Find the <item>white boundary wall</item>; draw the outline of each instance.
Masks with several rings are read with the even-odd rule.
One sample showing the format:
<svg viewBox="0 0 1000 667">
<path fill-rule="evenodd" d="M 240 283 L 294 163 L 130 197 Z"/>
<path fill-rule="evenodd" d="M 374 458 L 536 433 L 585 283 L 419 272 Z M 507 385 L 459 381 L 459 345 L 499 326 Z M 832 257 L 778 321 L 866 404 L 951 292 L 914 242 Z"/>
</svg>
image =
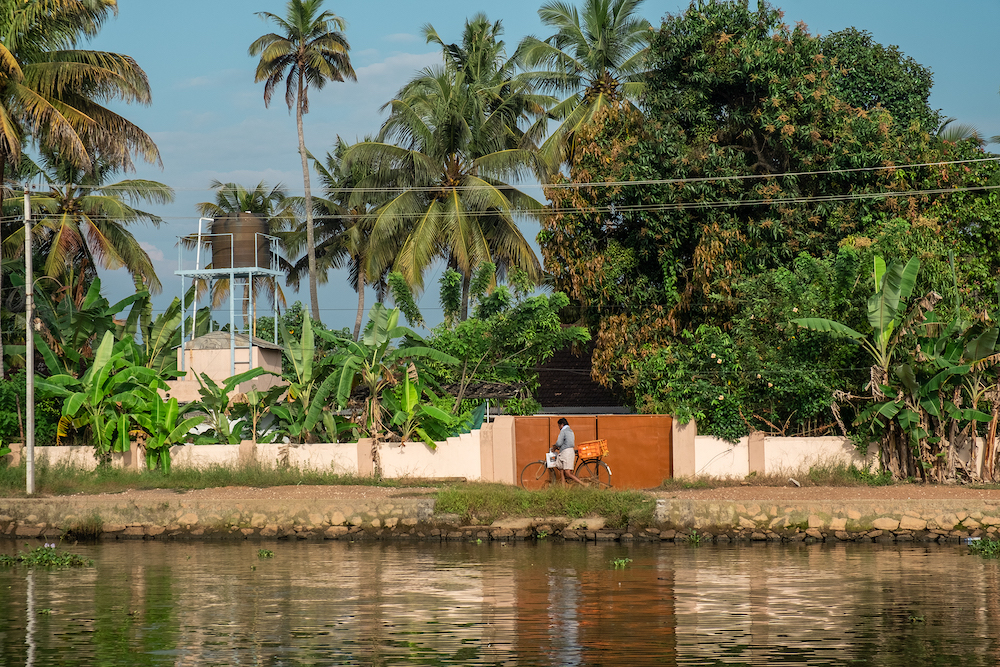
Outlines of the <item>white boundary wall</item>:
<svg viewBox="0 0 1000 667">
<path fill-rule="evenodd" d="M 748 437 L 742 437 L 736 444 L 711 436 L 695 436 L 695 476 L 723 477 L 745 477 L 750 473 L 749 458 Z"/>
<path fill-rule="evenodd" d="M 797 473 L 808 470 L 813 465 L 853 464 L 861 468 L 869 468 L 873 463 L 872 456 L 866 457 L 859 454 L 851 440 L 843 437 L 789 437 L 763 436 L 751 443 L 753 436 L 740 438 L 737 443 L 731 443 L 712 436 L 695 436 L 695 476 L 728 477 L 745 477 L 755 470 L 761 474 Z"/>
<path fill-rule="evenodd" d="M 255 461 L 264 466 L 272 467 L 286 463 L 294 468 L 332 471 L 341 474 L 367 474 L 371 467 L 370 454 L 370 439 L 357 443 L 283 444 L 256 444 L 245 442 L 239 445 L 178 445 L 171 448 L 171 466 L 176 469 L 202 469 L 214 466 L 235 466 L 242 462 Z M 389 478 L 416 477 L 438 478 L 445 477 L 461 477 L 470 480 L 484 480 L 483 465 L 484 454 L 481 431 L 477 430 L 437 444 L 433 450 L 421 442 L 409 442 L 404 446 L 397 442 L 382 443 L 380 450 L 384 476 Z M 95 469 L 97 465 L 92 446 L 47 446 L 35 448 L 36 464 L 64 465 L 87 470 Z M 133 452 L 113 455 L 113 466 L 145 468 L 145 457 L 133 447 Z"/>
</svg>

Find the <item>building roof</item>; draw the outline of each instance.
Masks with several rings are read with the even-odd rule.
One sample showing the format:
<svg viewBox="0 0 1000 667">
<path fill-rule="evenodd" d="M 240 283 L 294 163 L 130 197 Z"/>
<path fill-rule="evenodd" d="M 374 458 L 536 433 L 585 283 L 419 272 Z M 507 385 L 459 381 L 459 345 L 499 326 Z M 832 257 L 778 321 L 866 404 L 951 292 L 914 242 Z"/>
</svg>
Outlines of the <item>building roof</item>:
<svg viewBox="0 0 1000 667">
<path fill-rule="evenodd" d="M 233 337 L 229 332 L 219 331 L 213 331 L 198 337 L 184 343 L 184 348 L 188 350 L 218 350 L 230 348 L 231 338 L 235 338 L 235 346 L 246 348 L 251 344 L 249 338 L 246 334 L 236 333 Z M 254 336 L 252 345 L 263 349 L 282 350 L 283 347 Z"/>
<path fill-rule="evenodd" d="M 592 358 L 594 346 L 593 342 L 580 346 L 576 354 L 570 347 L 555 353 L 553 357 L 539 367 L 539 387 L 536 396 L 544 411 L 575 412 L 624 412 L 628 411 L 609 389 L 602 386 L 591 378 Z"/>
</svg>

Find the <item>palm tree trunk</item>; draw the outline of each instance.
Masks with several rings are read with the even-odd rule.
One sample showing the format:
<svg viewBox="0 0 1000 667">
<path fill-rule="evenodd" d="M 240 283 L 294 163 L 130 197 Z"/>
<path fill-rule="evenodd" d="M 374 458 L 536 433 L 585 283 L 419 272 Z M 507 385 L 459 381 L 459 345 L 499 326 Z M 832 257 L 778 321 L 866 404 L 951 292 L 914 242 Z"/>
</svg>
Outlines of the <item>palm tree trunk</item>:
<svg viewBox="0 0 1000 667">
<path fill-rule="evenodd" d="M 355 343 L 359 340 L 362 323 L 364 314 L 365 296 L 364 292 L 365 288 L 365 280 L 364 275 L 359 269 L 358 276 L 358 282 L 357 286 L 358 294 L 358 306 L 355 325 L 354 327 L 353 336 Z"/>
<path fill-rule="evenodd" d="M 300 75 L 298 81 L 298 95 L 296 107 L 296 116 L 300 154 L 303 172 L 306 217 L 307 254 L 312 318 L 318 322 L 321 321 L 318 297 L 317 265 L 315 250 L 315 240 L 309 168 L 304 139 L 303 118 L 303 104 L 304 100 L 303 79 Z"/>
<path fill-rule="evenodd" d="M 471 270 L 467 273 L 463 273 L 462 294 L 462 303 L 461 308 L 460 321 L 465 322 L 468 318 L 469 302 L 470 298 L 471 276 Z"/>
</svg>

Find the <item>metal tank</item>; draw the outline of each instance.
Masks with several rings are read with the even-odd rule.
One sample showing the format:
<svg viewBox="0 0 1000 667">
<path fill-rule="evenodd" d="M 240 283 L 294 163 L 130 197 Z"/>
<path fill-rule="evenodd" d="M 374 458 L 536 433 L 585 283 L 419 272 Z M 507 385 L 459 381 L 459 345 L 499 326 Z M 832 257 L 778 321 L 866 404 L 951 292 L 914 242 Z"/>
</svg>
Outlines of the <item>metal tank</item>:
<svg viewBox="0 0 1000 667">
<path fill-rule="evenodd" d="M 222 269 L 248 267 L 271 268 L 270 243 L 267 237 L 269 230 L 266 220 L 257 214 L 243 212 L 215 218 L 211 228 L 212 262 L 212 269 Z"/>
</svg>

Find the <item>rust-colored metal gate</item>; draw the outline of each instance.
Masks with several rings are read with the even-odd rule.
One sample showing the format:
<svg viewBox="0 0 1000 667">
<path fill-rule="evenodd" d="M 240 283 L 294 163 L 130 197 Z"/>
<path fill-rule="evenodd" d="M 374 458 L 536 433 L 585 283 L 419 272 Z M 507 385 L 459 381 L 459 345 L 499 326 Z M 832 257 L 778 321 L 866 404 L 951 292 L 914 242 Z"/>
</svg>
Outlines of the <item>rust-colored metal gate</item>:
<svg viewBox="0 0 1000 667">
<path fill-rule="evenodd" d="M 574 432 L 577 443 L 599 439 L 608 440 L 609 454 L 604 459 L 613 472 L 612 483 L 615 488 L 650 488 L 660 485 L 663 480 L 672 477 L 672 417 L 665 415 L 622 415 L 570 416 L 565 416 Z M 522 468 L 529 462 L 541 459 L 550 446 L 558 437 L 558 416 L 515 417 L 515 474 L 519 475 Z"/>
</svg>

